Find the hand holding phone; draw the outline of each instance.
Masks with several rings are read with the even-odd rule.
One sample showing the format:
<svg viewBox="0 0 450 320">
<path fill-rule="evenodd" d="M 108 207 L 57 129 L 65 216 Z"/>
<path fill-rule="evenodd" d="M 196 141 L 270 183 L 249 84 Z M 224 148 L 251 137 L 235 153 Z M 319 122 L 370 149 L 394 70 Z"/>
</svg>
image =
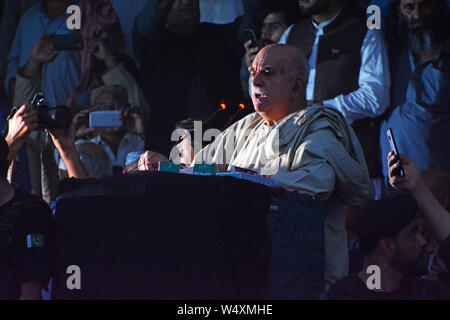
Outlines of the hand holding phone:
<svg viewBox="0 0 450 320">
<path fill-rule="evenodd" d="M 245 41 L 243 42 L 246 42 L 250 40 L 251 42 L 249 46 L 249 48 L 252 48 L 257 46 L 257 38 L 253 30 L 251 29 L 245 29 L 244 32 Z"/>
<path fill-rule="evenodd" d="M 257 46 L 257 40 L 253 30 L 249 29 L 245 29 L 247 30 L 244 30 L 246 36 L 245 38 L 246 40 L 244 44 L 245 51 L 245 62 L 248 68 L 249 67 L 251 66 L 259 50 Z"/>
<path fill-rule="evenodd" d="M 395 155 L 399 156 L 399 153 L 397 147 L 392 130 L 393 129 L 389 128 L 386 133 L 387 133 L 388 140 L 390 144 L 391 148 Z M 398 161 L 400 165 L 398 168 L 398 174 L 400 177 L 404 177 L 404 172 L 401 164 L 400 157 Z"/>
</svg>

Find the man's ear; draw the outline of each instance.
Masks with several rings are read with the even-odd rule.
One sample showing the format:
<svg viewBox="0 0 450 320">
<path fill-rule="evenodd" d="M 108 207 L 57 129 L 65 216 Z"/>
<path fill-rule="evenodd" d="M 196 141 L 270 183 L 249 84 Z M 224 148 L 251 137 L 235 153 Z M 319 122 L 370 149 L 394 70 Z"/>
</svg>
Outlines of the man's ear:
<svg viewBox="0 0 450 320">
<path fill-rule="evenodd" d="M 385 237 L 386 238 L 382 238 L 379 242 L 379 247 L 381 251 L 385 256 L 390 257 L 394 256 L 396 251 L 396 247 L 394 242 L 391 238 Z"/>
<path fill-rule="evenodd" d="M 299 75 L 295 76 L 292 89 L 293 95 L 294 97 L 298 97 L 301 95 L 305 94 L 306 88 L 306 84 L 304 79 Z"/>
</svg>

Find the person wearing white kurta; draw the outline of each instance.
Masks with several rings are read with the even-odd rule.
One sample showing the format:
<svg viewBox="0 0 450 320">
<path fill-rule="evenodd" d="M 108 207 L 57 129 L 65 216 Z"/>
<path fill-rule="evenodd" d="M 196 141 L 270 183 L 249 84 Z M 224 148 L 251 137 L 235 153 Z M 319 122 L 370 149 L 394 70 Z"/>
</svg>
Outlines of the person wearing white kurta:
<svg viewBox="0 0 450 320">
<path fill-rule="evenodd" d="M 192 165 L 203 162 L 216 164 L 219 171 L 227 171 L 232 165 L 256 171 L 260 174 L 270 176 L 275 182 L 277 186 L 307 194 L 320 200 L 331 199 L 334 209 L 329 212 L 325 222 L 325 290 L 337 280 L 348 274 L 348 252 L 345 225 L 345 206 L 359 205 L 368 197 L 370 181 L 361 146 L 353 130 L 338 111 L 318 105 L 308 105 L 306 101 L 306 85 L 307 65 L 297 48 L 287 45 L 273 45 L 262 49 L 255 59 L 251 68 L 252 78 L 252 98 L 256 113 L 251 114 L 237 122 L 216 137 L 215 141 L 196 154 Z"/>
</svg>

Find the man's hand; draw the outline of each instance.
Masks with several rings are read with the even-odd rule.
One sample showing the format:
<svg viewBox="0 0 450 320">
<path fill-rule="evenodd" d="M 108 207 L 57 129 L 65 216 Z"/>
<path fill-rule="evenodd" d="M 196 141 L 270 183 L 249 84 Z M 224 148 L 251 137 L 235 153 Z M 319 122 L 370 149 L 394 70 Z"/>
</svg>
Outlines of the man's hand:
<svg viewBox="0 0 450 320">
<path fill-rule="evenodd" d="M 388 161 L 389 181 L 392 186 L 396 189 L 400 191 L 412 194 L 416 192 L 420 189 L 424 187 L 422 179 L 420 170 L 414 162 L 410 159 L 404 156 L 400 155 L 401 156 L 396 155 L 391 151 L 388 156 Z M 398 172 L 400 164 L 399 158 L 404 172 L 404 178 L 396 174 Z"/>
<path fill-rule="evenodd" d="M 166 156 L 162 154 L 150 151 L 146 151 L 145 153 L 140 156 L 138 163 L 138 170 L 141 171 L 157 171 L 158 169 L 158 163 L 161 162 L 165 162 L 169 161 Z"/>
<path fill-rule="evenodd" d="M 259 50 L 257 47 L 250 47 L 251 43 L 252 45 L 252 40 L 247 40 L 249 41 L 245 42 L 244 47 L 246 52 L 245 53 L 245 62 L 247 66 L 247 67 L 251 67 L 254 60 Z"/>
<path fill-rule="evenodd" d="M 89 114 L 91 111 L 91 109 L 87 109 L 79 112 L 75 115 L 72 121 L 75 133 L 75 139 L 83 139 L 88 135 L 95 132 L 95 128 L 90 128 L 89 125 Z"/>
<path fill-rule="evenodd" d="M 51 62 L 56 58 L 59 53 L 59 51 L 54 50 L 54 46 L 51 37 L 55 34 L 43 34 L 38 40 L 35 44 L 33 48 L 30 56 L 30 60 L 39 63 L 43 64 Z"/>
<path fill-rule="evenodd" d="M 117 66 L 118 62 L 116 58 L 110 51 L 105 41 L 101 39 L 95 38 L 88 38 L 86 39 L 85 40 L 85 47 L 88 52 L 93 54 L 97 59 L 104 61 L 107 66 L 108 69 L 110 70 Z"/>
<path fill-rule="evenodd" d="M 77 153 L 75 146 L 75 133 L 74 124 L 72 123 L 70 127 L 66 129 L 49 129 L 50 134 L 54 144 L 56 148 L 57 148 L 63 159 L 67 156 Z"/>
<path fill-rule="evenodd" d="M 23 69 L 23 71 L 19 71 L 24 77 L 29 79 L 40 78 L 42 70 L 43 64 L 52 62 L 56 58 L 59 53 L 59 51 L 54 50 L 53 42 L 52 42 L 51 38 L 54 34 L 43 34 L 38 40 L 35 44 L 33 48 L 29 59 L 27 63 Z"/>
<path fill-rule="evenodd" d="M 26 104 L 19 108 L 11 119 L 9 120 L 8 125 L 9 129 L 6 138 L 10 151 L 10 152 L 8 157 L 10 161 L 16 155 L 20 148 L 25 142 L 33 131 L 38 128 L 38 117 L 37 112 L 31 104 Z"/>
<path fill-rule="evenodd" d="M 135 108 L 129 107 L 125 107 L 127 108 L 122 108 L 120 111 L 123 117 L 124 128 L 127 133 L 135 134 L 140 136 L 144 136 L 144 127 L 142 119 Z"/>
<path fill-rule="evenodd" d="M 74 124 L 72 123 L 70 127 L 66 129 L 55 129 L 49 130 L 54 144 L 58 150 L 66 166 L 68 174 L 68 177 L 73 178 L 84 179 L 88 178 L 88 174 L 81 161 L 77 150 L 75 146 L 75 133 Z"/>
</svg>

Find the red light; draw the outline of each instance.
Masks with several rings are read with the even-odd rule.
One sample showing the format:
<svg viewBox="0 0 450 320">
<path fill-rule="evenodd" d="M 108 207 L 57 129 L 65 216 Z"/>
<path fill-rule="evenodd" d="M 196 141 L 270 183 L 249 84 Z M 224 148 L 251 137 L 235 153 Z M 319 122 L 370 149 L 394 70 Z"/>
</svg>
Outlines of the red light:
<svg viewBox="0 0 450 320">
<path fill-rule="evenodd" d="M 240 105 L 239 103 L 239 108 L 244 109 L 245 109 L 245 105 L 241 103 Z"/>
<path fill-rule="evenodd" d="M 221 103 L 220 106 L 221 109 L 224 110 L 227 108 L 227 107 L 225 103 Z"/>
</svg>

